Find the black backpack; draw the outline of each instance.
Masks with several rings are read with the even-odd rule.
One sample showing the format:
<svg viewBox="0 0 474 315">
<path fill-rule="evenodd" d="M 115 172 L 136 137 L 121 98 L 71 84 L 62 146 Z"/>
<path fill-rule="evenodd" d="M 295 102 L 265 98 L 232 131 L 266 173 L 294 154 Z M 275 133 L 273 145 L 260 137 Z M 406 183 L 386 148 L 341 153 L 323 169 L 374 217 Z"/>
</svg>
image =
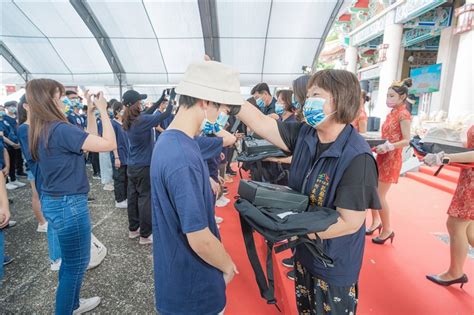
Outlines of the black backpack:
<svg viewBox="0 0 474 315">
<path fill-rule="evenodd" d="M 250 171 L 251 179 L 257 181 L 265 181 L 273 183 L 278 183 L 283 179 L 288 177 L 288 172 L 282 168 L 282 166 L 276 163 L 262 161 L 266 158 L 271 157 L 286 157 L 287 155 L 277 147 L 266 140 L 253 137 L 247 137 L 243 140 L 242 147 L 242 152 L 238 153 L 237 160 L 239 163 L 239 172 L 242 179 L 241 170 Z"/>
<path fill-rule="evenodd" d="M 333 209 L 318 207 L 310 207 L 304 211 L 291 209 L 284 209 L 278 208 L 278 201 L 271 207 L 255 206 L 245 199 L 240 199 L 235 202 L 235 207 L 240 216 L 241 227 L 248 256 L 256 277 L 256 281 L 260 291 L 261 297 L 265 299 L 268 304 L 274 304 L 279 310 L 274 293 L 274 285 L 272 251 L 275 243 L 288 240 L 288 242 L 275 247 L 275 253 L 298 246 L 305 246 L 314 257 L 322 262 L 322 264 L 329 268 L 333 266 L 333 260 L 324 253 L 321 239 L 315 240 L 310 240 L 306 234 L 324 231 L 330 226 L 336 223 L 339 216 L 338 212 Z M 255 230 L 265 238 L 267 245 L 266 269 L 267 277 L 266 277 L 259 260 L 256 249 L 253 233 Z M 299 237 L 295 240 L 289 240 L 295 236 Z"/>
</svg>

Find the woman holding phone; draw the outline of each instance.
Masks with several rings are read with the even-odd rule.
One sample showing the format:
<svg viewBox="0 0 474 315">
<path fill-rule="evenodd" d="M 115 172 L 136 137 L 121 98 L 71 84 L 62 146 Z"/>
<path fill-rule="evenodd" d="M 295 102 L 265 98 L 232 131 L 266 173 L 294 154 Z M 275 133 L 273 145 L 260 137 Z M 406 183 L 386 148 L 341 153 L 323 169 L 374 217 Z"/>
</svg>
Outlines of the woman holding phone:
<svg viewBox="0 0 474 315">
<path fill-rule="evenodd" d="M 64 88 L 59 82 L 48 79 L 35 79 L 28 82 L 26 88 L 27 102 L 30 106 L 31 118 L 29 133 L 29 144 L 33 160 L 37 161 L 38 165 L 43 177 L 41 204 L 44 215 L 48 222 L 57 232 L 62 255 L 62 262 L 59 272 L 59 282 L 56 294 L 55 314 L 80 314 L 93 309 L 99 305 L 100 298 L 79 299 L 83 278 L 90 260 L 91 226 L 87 197 L 89 190 L 89 185 L 82 151 L 97 152 L 109 152 L 116 148 L 115 136 L 107 110 L 107 103 L 103 96 L 102 91 L 98 93 L 94 103 L 90 94 L 86 93 L 88 109 L 88 131 L 84 131 L 69 123 L 64 113 L 64 106 L 60 99 L 64 92 Z M 102 137 L 97 136 L 97 127 L 94 114 L 95 108 L 99 110 L 103 125 L 103 133 Z"/>
</svg>

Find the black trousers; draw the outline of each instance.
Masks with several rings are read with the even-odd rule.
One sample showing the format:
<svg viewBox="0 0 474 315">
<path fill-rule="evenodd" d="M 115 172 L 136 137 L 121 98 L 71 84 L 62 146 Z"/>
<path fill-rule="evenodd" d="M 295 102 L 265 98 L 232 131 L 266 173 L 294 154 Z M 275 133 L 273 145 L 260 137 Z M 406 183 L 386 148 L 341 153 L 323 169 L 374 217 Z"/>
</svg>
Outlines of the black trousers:
<svg viewBox="0 0 474 315">
<path fill-rule="evenodd" d="M 233 156 L 235 151 L 235 146 L 230 146 L 232 147 L 228 148 L 226 159 L 227 159 L 226 171 L 232 171 L 231 165 Z"/>
<path fill-rule="evenodd" d="M 127 166 L 125 165 L 123 166 L 122 166 L 118 169 L 114 167 L 113 168 L 114 189 L 115 199 L 116 202 L 121 202 L 127 199 L 128 181 L 127 170 Z"/>
<path fill-rule="evenodd" d="M 150 236 L 152 232 L 151 205 L 150 166 L 142 167 L 128 166 L 127 170 L 128 180 L 128 207 L 129 231 L 135 231 L 140 227 L 140 236 L 145 237 Z"/>
<path fill-rule="evenodd" d="M 96 152 L 90 152 L 89 155 L 90 161 L 92 165 L 93 170 L 93 174 L 96 175 L 100 175 L 100 169 L 99 158 L 99 154 Z"/>
<path fill-rule="evenodd" d="M 17 174 L 22 174 L 24 173 L 23 166 L 24 161 L 22 156 L 21 149 L 15 149 L 11 147 L 7 148 L 10 160 L 10 164 L 9 175 L 11 181 L 16 181 Z"/>
</svg>

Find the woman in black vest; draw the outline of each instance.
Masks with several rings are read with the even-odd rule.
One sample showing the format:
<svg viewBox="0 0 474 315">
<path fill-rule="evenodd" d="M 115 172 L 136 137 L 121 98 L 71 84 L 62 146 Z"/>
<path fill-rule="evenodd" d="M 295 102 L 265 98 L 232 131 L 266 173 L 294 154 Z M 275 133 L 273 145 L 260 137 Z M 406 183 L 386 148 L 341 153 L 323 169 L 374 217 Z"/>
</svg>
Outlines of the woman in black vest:
<svg viewBox="0 0 474 315">
<path fill-rule="evenodd" d="M 237 117 L 256 132 L 283 150 L 290 152 L 293 156 L 290 172 L 289 187 L 308 195 L 312 206 L 322 206 L 334 209 L 340 216 L 337 223 L 329 227 L 326 231 L 308 235 L 313 239 L 322 239 L 325 253 L 334 259 L 334 267 L 330 268 L 325 267 L 302 247 L 297 247 L 295 254 L 297 308 L 299 313 L 318 314 L 330 313 L 335 314 L 355 313 L 358 299 L 358 279 L 361 266 L 365 239 L 365 216 L 367 208 L 380 209 L 380 204 L 377 193 L 377 167 L 368 145 L 350 124 L 358 114 L 360 95 L 360 85 L 354 74 L 341 70 L 324 70 L 316 73 L 309 79 L 307 98 L 303 108 L 305 123 L 289 123 L 279 122 L 262 114 L 249 103 L 244 103 Z"/>
</svg>

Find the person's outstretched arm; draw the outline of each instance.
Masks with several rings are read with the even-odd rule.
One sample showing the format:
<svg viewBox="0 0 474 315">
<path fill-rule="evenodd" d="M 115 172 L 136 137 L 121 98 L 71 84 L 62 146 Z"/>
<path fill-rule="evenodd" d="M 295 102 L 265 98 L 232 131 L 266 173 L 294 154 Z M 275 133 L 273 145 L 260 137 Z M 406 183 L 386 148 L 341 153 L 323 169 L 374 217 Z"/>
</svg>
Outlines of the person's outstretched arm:
<svg viewBox="0 0 474 315">
<path fill-rule="evenodd" d="M 247 101 L 242 105 L 242 106 L 237 116 L 247 127 L 251 129 L 260 136 L 264 138 L 272 143 L 281 149 L 285 151 L 290 151 L 286 145 L 280 135 L 278 128 L 277 121 L 270 117 L 265 115 L 254 106 Z"/>
<path fill-rule="evenodd" d="M 115 133 L 108 114 L 107 109 L 107 102 L 103 96 L 102 92 L 98 92 L 98 98 L 95 103 L 96 106 L 100 113 L 102 122 L 102 126 L 103 130 L 102 137 L 95 135 L 89 134 L 84 143 L 82 147 L 83 151 L 96 152 L 109 152 L 115 150 L 117 147 Z"/>
<path fill-rule="evenodd" d="M 163 90 L 162 94 L 160 98 L 157 102 L 153 103 L 153 105 L 149 108 L 147 109 L 142 113 L 147 114 L 153 114 L 159 107 L 164 100 L 165 98 L 165 94 L 166 90 Z"/>
</svg>

